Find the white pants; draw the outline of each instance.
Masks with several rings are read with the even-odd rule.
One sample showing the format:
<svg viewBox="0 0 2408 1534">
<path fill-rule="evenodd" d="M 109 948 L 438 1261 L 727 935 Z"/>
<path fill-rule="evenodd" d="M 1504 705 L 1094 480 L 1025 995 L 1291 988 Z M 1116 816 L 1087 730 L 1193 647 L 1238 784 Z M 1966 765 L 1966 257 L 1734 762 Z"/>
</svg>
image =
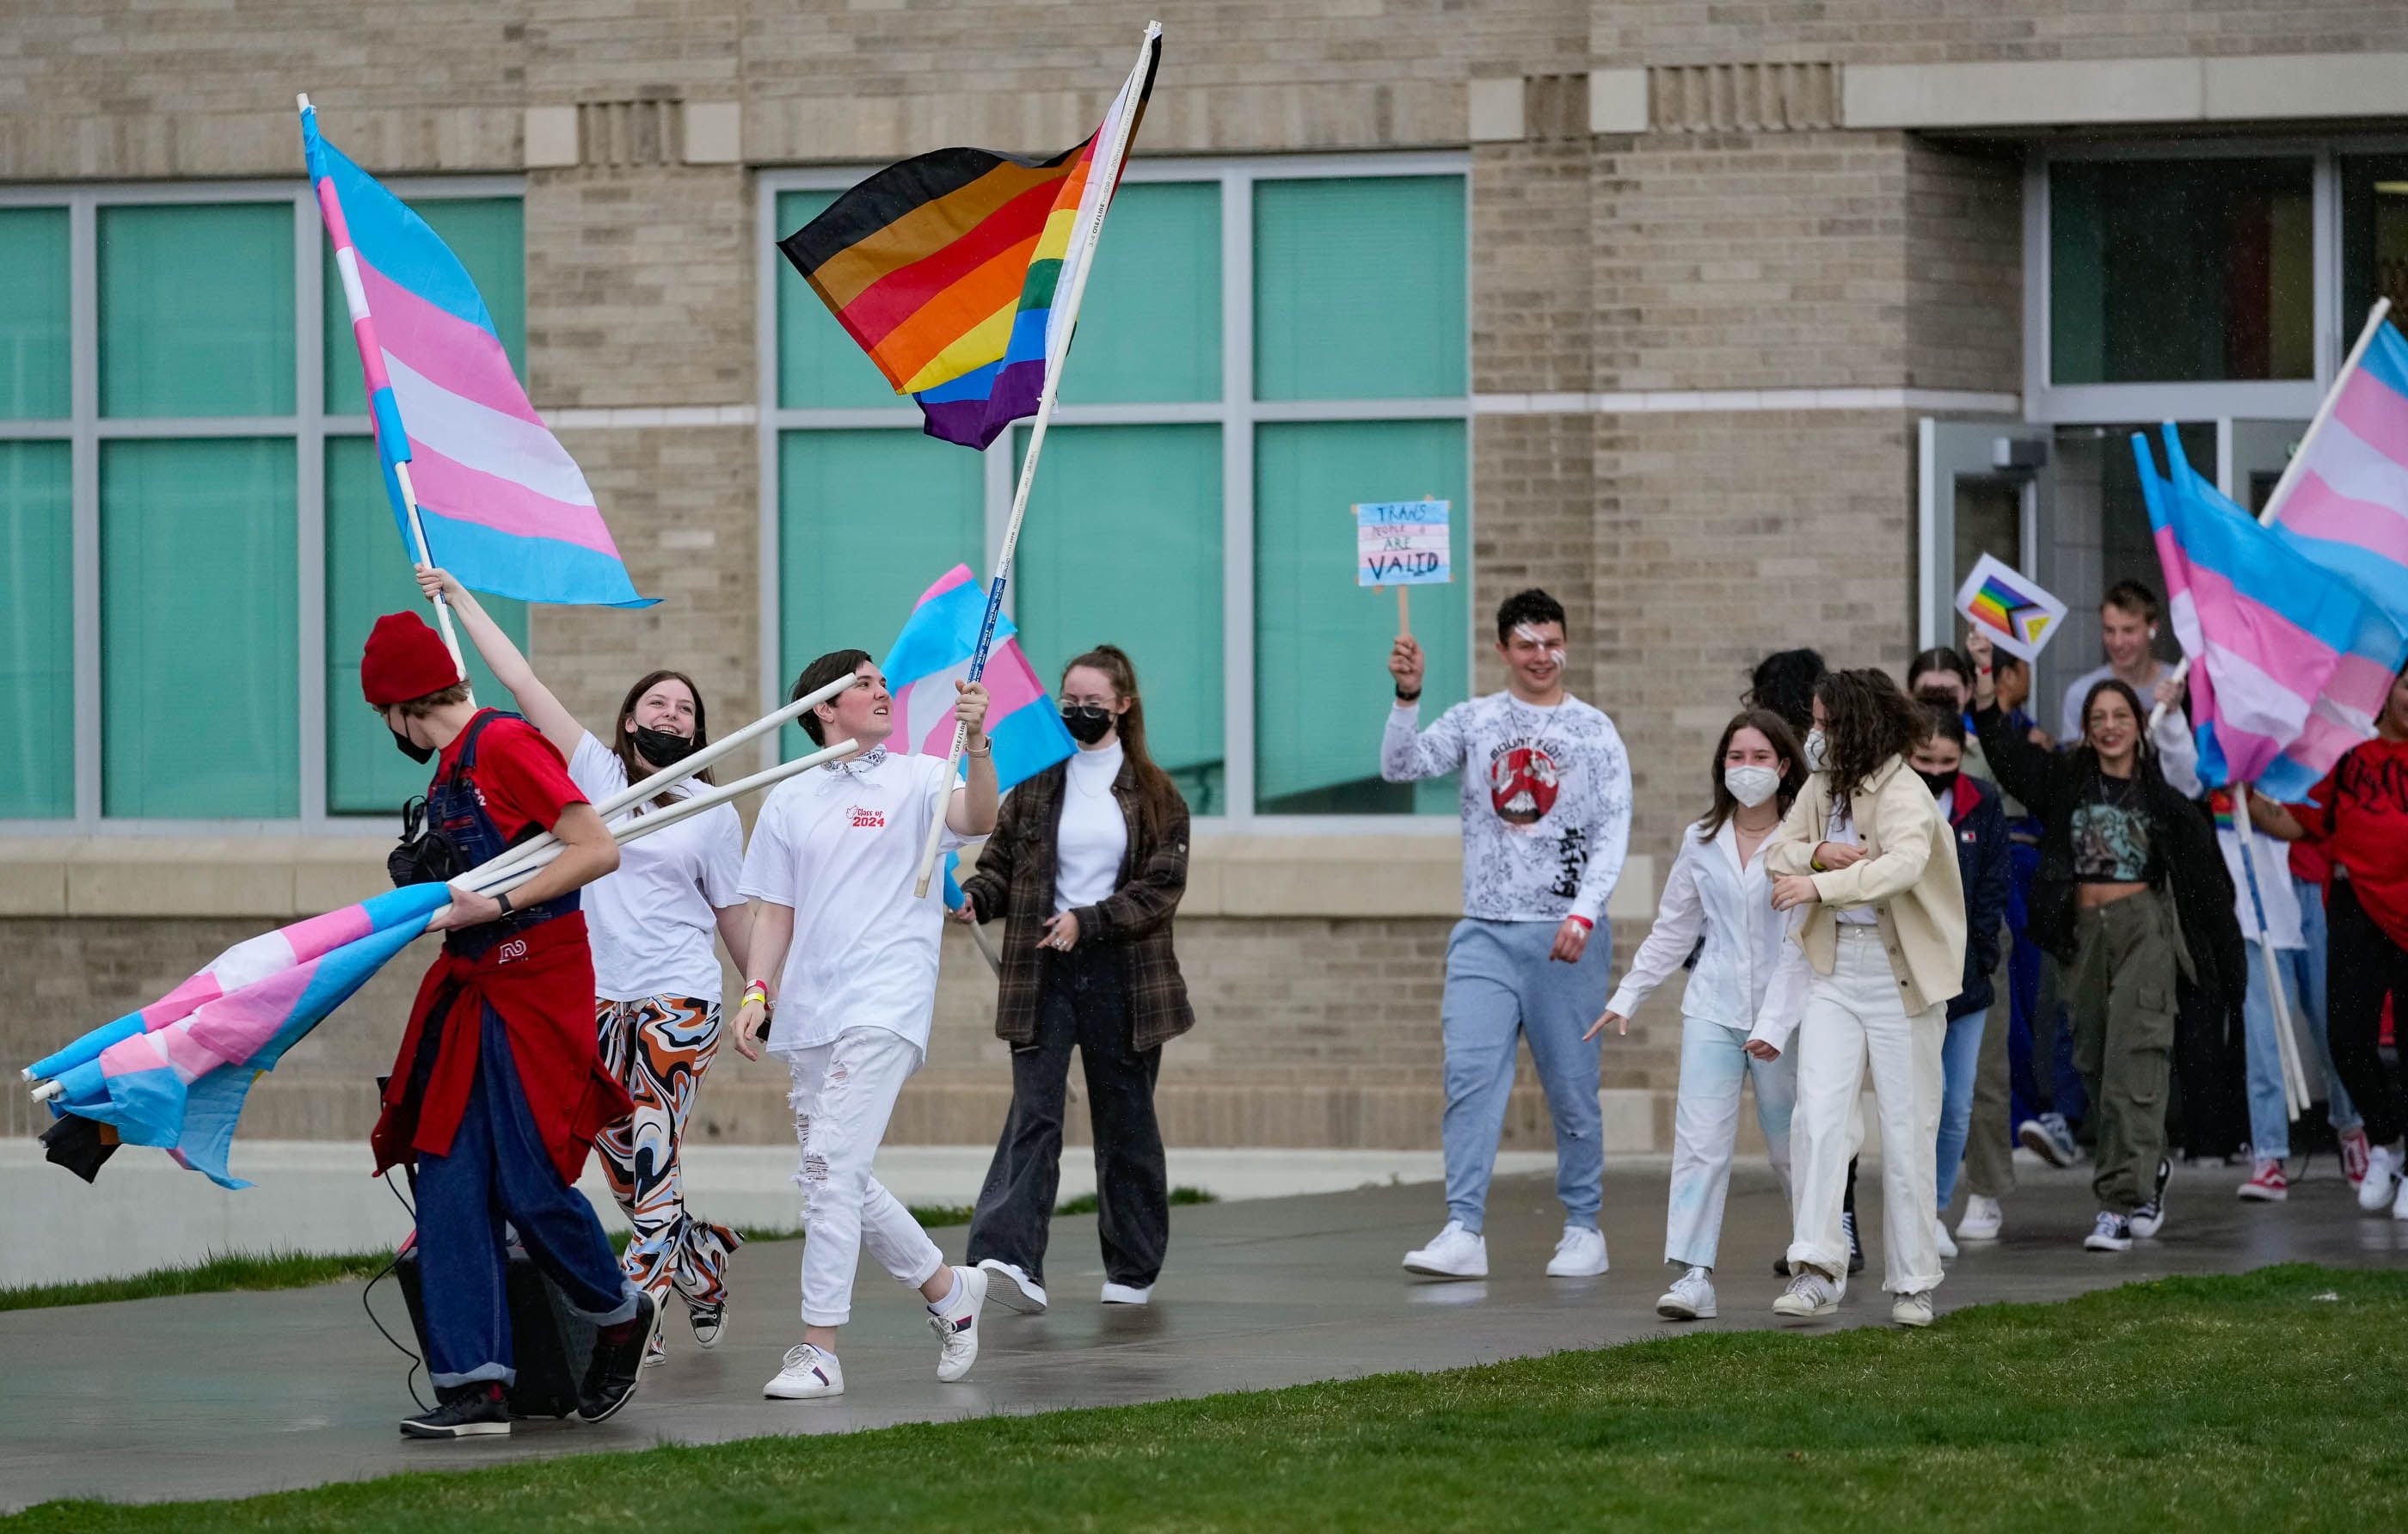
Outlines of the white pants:
<svg viewBox="0 0 2408 1534">
<path fill-rule="evenodd" d="M 869 1173 L 902 1085 L 921 1064 L 921 1051 L 910 1040 L 889 1030 L 863 1027 L 845 1030 L 833 1043 L 788 1053 L 799 1159 L 797 1174 L 806 1240 L 801 1264 L 801 1318 L 807 1326 L 840 1326 L 849 1321 L 851 1296 L 862 1246 L 891 1276 L 916 1288 L 944 1266 L 943 1255 L 904 1206 Z"/>
<path fill-rule="evenodd" d="M 1743 1052 L 1748 1031 L 1694 1016 L 1684 1017 L 1666 1229 L 1665 1261 L 1679 1266 L 1714 1268 L 1738 1129 L 1742 1082 L 1753 1077 L 1757 1118 L 1786 1201 L 1790 1189 L 1790 1129 L 1796 1093 L 1795 1052 L 1770 1062 L 1754 1059 Z"/>
<path fill-rule="evenodd" d="M 1844 1276 L 1849 1251 L 1841 1222 L 1847 1169 L 1861 1139 L 1856 1111 L 1862 1080 L 1870 1062 L 1882 1139 L 1885 1289 L 1898 1295 L 1928 1291 L 1943 1277 L 1933 1235 L 1936 1134 L 1942 1107 L 1944 1003 L 1910 1016 L 1876 927 L 1841 925 L 1833 974 L 1813 976 L 1798 1037 L 1797 1106 L 1792 1122 L 1795 1226 L 1789 1262 Z"/>
</svg>

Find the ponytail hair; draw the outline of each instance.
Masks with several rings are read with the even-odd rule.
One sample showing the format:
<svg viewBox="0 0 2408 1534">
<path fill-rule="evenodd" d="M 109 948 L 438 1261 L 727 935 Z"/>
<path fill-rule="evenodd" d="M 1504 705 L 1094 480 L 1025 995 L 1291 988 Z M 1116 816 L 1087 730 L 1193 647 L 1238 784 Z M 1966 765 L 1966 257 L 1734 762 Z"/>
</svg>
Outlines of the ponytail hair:
<svg viewBox="0 0 2408 1534">
<path fill-rule="evenodd" d="M 1141 698 L 1133 665 L 1125 652 L 1114 645 L 1098 645 L 1068 660 L 1062 674 L 1066 681 L 1068 670 L 1084 667 L 1105 675 L 1117 697 L 1127 705 L 1117 720 L 1116 730 L 1125 760 L 1136 775 L 1140 828 L 1149 839 L 1157 839 L 1176 810 L 1184 803 L 1170 777 L 1154 762 L 1147 745 Z"/>
</svg>

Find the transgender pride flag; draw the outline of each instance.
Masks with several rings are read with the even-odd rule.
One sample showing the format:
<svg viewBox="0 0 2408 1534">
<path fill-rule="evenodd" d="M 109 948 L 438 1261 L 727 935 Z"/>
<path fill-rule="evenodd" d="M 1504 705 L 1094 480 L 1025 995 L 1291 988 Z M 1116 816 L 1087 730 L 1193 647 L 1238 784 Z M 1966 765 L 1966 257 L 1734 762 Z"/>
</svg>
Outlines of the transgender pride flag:
<svg viewBox="0 0 2408 1534">
<path fill-rule="evenodd" d="M 408 494 L 413 492 L 430 554 L 471 589 L 531 601 L 638 607 L 651 604 L 637 594 L 581 471 L 529 403 L 480 294 L 460 261 L 423 221 L 319 135 L 313 107 L 300 112 L 308 165 L 334 253 L 361 359 L 388 491 L 406 547 L 417 558 Z"/>
<path fill-rule="evenodd" d="M 2305 556 L 2350 582 L 2404 627 L 2408 627 L 2408 344 L 2379 312 L 2370 319 L 2370 335 L 2358 365 L 2337 382 L 2328 411 L 2304 443 L 2288 477 L 2294 483 L 2268 513 L 2278 535 Z M 2381 711 L 2383 690 L 2370 695 L 2371 713 Z"/>
<path fill-rule="evenodd" d="M 121 1142 L 165 1147 L 179 1163 L 231 1189 L 249 1185 L 229 1173 L 227 1158 L 236 1121 L 251 1082 L 414 938 L 451 899 L 450 885 L 429 882 L 408 886 L 239 943 L 159 1001 L 107 1025 L 29 1068 L 27 1077 L 58 1083 L 51 1112 L 112 1125 Z"/>
<path fill-rule="evenodd" d="M 2203 782 L 2255 782 L 2276 799 L 2300 799 L 2342 753 L 2372 735 L 2372 714 L 2357 701 L 2371 692 L 2378 706 L 2408 652 L 2408 637 L 2381 609 L 2216 491 L 2189 467 L 2172 424 L 2164 428 L 2169 470 L 2161 478 L 2143 435 L 2130 437 L 2170 595 L 2170 616 L 2191 667 L 2192 714 Z"/>
<path fill-rule="evenodd" d="M 957 566 L 922 595 L 882 666 L 894 696 L 896 751 L 942 758 L 950 753 L 954 727 L 955 682 L 968 681 L 988 600 L 967 566 Z M 1009 619 L 999 615 L 982 680 L 991 696 L 985 729 L 992 742 L 998 787 L 1007 788 L 1069 756 L 1076 748 L 1051 696 L 1011 636 L 1016 632 Z"/>
</svg>

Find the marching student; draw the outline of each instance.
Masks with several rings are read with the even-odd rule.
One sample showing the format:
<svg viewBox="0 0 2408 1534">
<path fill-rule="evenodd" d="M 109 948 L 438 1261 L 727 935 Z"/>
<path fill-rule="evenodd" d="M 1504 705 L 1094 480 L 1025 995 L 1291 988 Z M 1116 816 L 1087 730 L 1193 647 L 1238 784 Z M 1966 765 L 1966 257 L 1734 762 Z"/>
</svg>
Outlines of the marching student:
<svg viewBox="0 0 2408 1534">
<path fill-rule="evenodd" d="M 1795 1060 L 1751 1057 L 1744 1045 L 1760 1014 L 1802 1006 L 1802 991 L 1794 983 L 1782 995 L 1768 996 L 1791 920 L 1772 909 L 1762 851 L 1805 779 L 1799 747 L 1779 714 L 1752 708 L 1727 723 L 1714 754 L 1709 811 L 1684 829 L 1653 925 L 1589 1038 L 1612 1025 L 1620 1035 L 1646 997 L 1695 955 L 1682 996 L 1682 1047 L 1664 1261 L 1681 1272 L 1656 1308 L 1670 1320 L 1710 1319 L 1718 1313 L 1713 1281 L 1737 1133 L 1742 1081 L 1753 1081 L 1757 1119 L 1785 1199 L 1789 1189 L 1789 1127 L 1795 1095 Z"/>
<path fill-rule="evenodd" d="M 1399 783 L 1461 771 L 1465 912 L 1449 939 L 1442 1016 L 1446 1105 L 1442 1125 L 1448 1223 L 1428 1244 L 1405 1254 L 1407 1270 L 1443 1278 L 1483 1278 L 1488 1270 L 1483 1231 L 1486 1197 L 1513 1081 L 1516 1039 L 1526 1039 L 1554 1121 L 1566 1226 L 1546 1271 L 1553 1277 L 1584 1277 L 1605 1272 L 1609 1254 L 1597 1221 L 1602 1199 L 1602 1118 L 1598 1096 L 1601 1046 L 1583 1032 L 1601 1009 L 1610 978 L 1611 935 L 1604 910 L 1625 861 L 1632 803 L 1628 758 L 1611 719 L 1565 690 L 1565 609 L 1541 590 L 1512 595 L 1497 611 L 1496 648 L 1507 672 L 1507 690 L 1451 707 L 1426 733 L 1416 730 L 1426 660 L 1411 636 L 1398 638 L 1387 660 L 1397 696 L 1382 740 L 1382 778 Z"/>
<path fill-rule="evenodd" d="M 2290 1108 L 2270 982 L 2285 986 L 2286 1005 L 2295 1017 L 2302 1008 L 2292 960 L 2305 945 L 2301 910 L 2289 874 L 2289 848 L 2277 837 L 2254 838 L 2246 848 L 2233 824 L 2231 793 L 2221 787 L 2210 791 L 2209 803 L 2215 821 L 2217 844 L 2235 891 L 2235 916 L 2244 946 L 2246 992 L 2242 1003 L 2245 1055 L 2245 1084 L 2252 1162 L 2250 1175 L 2235 1191 L 2243 1201 L 2278 1202 L 2287 1199 Z M 2267 964 L 2267 944 L 2273 948 L 2273 966 Z"/>
<path fill-rule="evenodd" d="M 1766 853 L 1776 910 L 1806 909 L 1793 966 L 1810 967 L 1807 1001 L 1795 1026 L 1799 1062 L 1791 1144 L 1796 1185 L 1791 1282 L 1772 1308 L 1786 1318 L 1829 1314 L 1844 1293 L 1849 1245 L 1841 1220 L 1847 1166 L 1856 1152 L 1858 1088 L 1870 1063 L 1883 1142 L 1885 1289 L 1893 1295 L 1892 1320 L 1906 1326 L 1927 1326 L 1933 1317 L 1931 1292 L 1943 1276 L 1933 1238 L 1934 1158 L 1941 1110 L 1945 1004 L 1961 987 L 1966 942 L 1966 907 L 1952 837 L 1927 787 L 1905 760 L 1928 732 L 1925 713 L 1879 669 L 1830 673 L 1815 688 L 1814 725 L 1802 750 L 1812 774 Z M 1760 1017 L 1746 1047 L 1760 1059 L 1789 1048 L 1788 1024 Z"/>
<path fill-rule="evenodd" d="M 998 796 L 990 743 L 982 729 L 989 700 L 982 686 L 957 682 L 956 717 L 968 726 L 966 784 L 954 786 L 940 757 L 889 753 L 894 704 L 883 676 L 866 652 L 846 649 L 823 655 L 804 668 L 789 695 L 796 699 L 852 674 L 864 680 L 800 718 L 814 744 L 852 739 L 853 753 L 778 784 L 762 804 L 738 887 L 752 901 L 747 983 L 737 1018 L 736 1047 L 749 1061 L 763 1042 L 790 1068 L 806 1241 L 800 1269 L 805 1338 L 763 1389 L 769 1398 L 804 1399 L 841 1395 L 845 1387 L 835 1338 L 847 1320 L 860 1250 L 924 1298 L 940 1348 L 937 1378 L 949 1383 L 966 1376 L 978 1355 L 977 1318 L 989 1283 L 984 1270 L 950 1266 L 910 1212 L 869 1170 L 904 1082 L 923 1065 L 931 1031 L 944 910 L 941 881 L 914 897 L 919 861 L 932 824 L 943 817 L 942 845 L 959 848 L 995 829 Z"/>
<path fill-rule="evenodd" d="M 627 1276 L 665 1306 L 672 1287 L 681 1297 L 696 1344 L 713 1348 L 724 1331 L 727 1259 L 742 1240 L 732 1229 L 694 1218 L 684 1203 L 681 1152 L 694 1100 L 722 1041 L 722 970 L 712 945 L 715 932 L 740 971 L 747 956 L 748 921 L 738 886 L 743 830 L 734 805 L 722 805 L 623 848 L 619 869 L 591 884 L 582 897 L 594 959 L 595 1024 L 606 1067 L 634 1100 L 634 1111 L 595 1140 L 609 1185 L 634 1233 L 621 1259 Z M 518 648 L 457 581 L 440 569 L 420 566 L 420 586 L 452 605 L 484 661 L 544 738 L 566 758 L 569 775 L 589 801 L 600 803 L 709 744 L 704 700 L 690 677 L 661 669 L 641 676 L 626 693 L 606 741 L 584 728 L 541 681 Z M 667 808 L 712 779 L 708 767 L 631 812 Z M 663 1356 L 657 1330 L 647 1363 Z"/>
<path fill-rule="evenodd" d="M 2330 1041 L 2328 999 L 2327 891 L 2332 869 L 2321 841 L 2310 837 L 2290 842 L 2288 862 L 2293 893 L 2300 913 L 2302 947 L 2297 951 L 2277 953 L 2277 968 L 2286 970 L 2319 1054 L 2327 1090 L 2328 1125 L 2336 1132 L 2341 1168 L 2354 1188 L 2362 1186 L 2369 1164 L 2369 1146 L 2363 1124 L 2334 1061 Z"/>
<path fill-rule="evenodd" d="M 2282 807 L 2254 796 L 2250 807 L 2255 822 L 2286 841 L 2309 836 L 2320 839 L 2333 871 L 2329 906 L 2328 1026 L 2334 1063 L 2371 1144 L 2358 1199 L 2362 1210 L 2378 1212 L 2388 1203 L 2394 1219 L 2408 1220 L 2408 1091 L 2403 1091 L 2401 1052 L 2386 1064 L 2378 1044 L 2386 997 L 2397 1020 L 2408 1018 L 2408 668 L 2395 677 L 2374 738 L 2350 749 L 2309 795 L 2310 803 Z"/>
<path fill-rule="evenodd" d="M 1942 1099 L 1935 1149 L 1935 1245 L 1942 1258 L 1956 1256 L 1956 1247 L 1941 1219 L 1952 1202 L 1960 1166 L 1965 1162 L 1978 1071 L 1983 1054 L 2011 888 L 2011 850 L 2000 791 L 1971 773 L 1959 703 L 1952 699 L 1927 704 L 1930 733 L 1910 756 L 1910 766 L 1935 796 L 1954 838 L 1966 909 L 1965 963 L 1960 992 L 1946 1003 L 1942 1061 Z M 1996 1149 L 2004 1150 L 2004 1125 L 2000 1123 Z"/>
<path fill-rule="evenodd" d="M 1061 713 L 1080 750 L 1070 758 L 1016 785 L 974 872 L 962 882 L 961 922 L 1006 921 L 996 1032 L 1012 1046 L 1013 1100 L 972 1217 L 966 1259 L 998 1281 L 989 1291 L 1007 1307 L 1030 1314 L 1047 1308 L 1042 1267 L 1055 1205 L 1070 1050 L 1081 1054 L 1093 1131 L 1106 1304 L 1147 1304 L 1169 1239 L 1168 1173 L 1153 1097 L 1164 1044 L 1193 1027 L 1194 1016 L 1172 941 L 1172 918 L 1185 888 L 1190 812 L 1173 781 L 1151 758 L 1135 668 L 1123 650 L 1106 644 L 1073 658 L 1061 678 Z"/>
<path fill-rule="evenodd" d="M 2001 787 L 2030 807 L 2047 829 L 2027 927 L 2036 944 L 2069 963 L 2077 1058 L 2098 1125 L 2094 1191 L 2100 1207 L 2084 1246 L 2091 1251 L 2122 1252 L 2162 1228 L 2171 1163 L 2166 1154 L 2166 1106 L 2180 982 L 2187 978 L 2217 1006 L 2230 989 L 2222 966 L 2238 958 L 2233 892 L 2206 820 L 2188 797 L 2197 791 L 2193 745 L 2169 675 L 2157 696 L 2168 704 L 2152 737 L 2143 706 L 2128 683 L 2113 677 L 2094 682 L 2082 709 L 2086 730 L 2074 750 L 2052 754 L 2009 724 L 1997 707 L 1988 640 L 1977 631 L 1968 642 L 1976 669 L 1975 723 Z"/>
<path fill-rule="evenodd" d="M 548 830 L 561 840 L 561 854 L 516 890 L 492 896 L 457 889 L 428 928 L 445 933 L 443 949 L 424 976 L 381 1098 L 372 1141 L 377 1171 L 414 1163 L 423 1317 L 437 1408 L 399 1424 L 403 1435 L 441 1440 L 509 1434 L 505 1388 L 517 1378 L 508 1321 L 505 1220 L 573 1308 L 598 1328 L 582 1385 L 580 1416 L 595 1423 L 617 1413 L 633 1395 L 658 1312 L 653 1297 L 624 1276 L 592 1205 L 573 1187 L 593 1140 L 631 1108 L 626 1093 L 604 1069 L 592 1024 L 593 968 L 578 891 L 619 867 L 618 845 L 546 740 L 522 718 L 474 706 L 448 647 L 415 613 L 390 613 L 377 620 L 362 655 L 361 687 L 406 755 L 435 765 L 422 847 L 439 841 L 443 860 L 465 872 Z"/>
<path fill-rule="evenodd" d="M 2061 707 L 2060 741 L 2080 742 L 2088 726 L 2085 710 L 2097 684 L 2109 680 L 2121 681 L 2138 698 L 2153 698 L 2159 682 L 2172 676 L 2172 668 L 2155 655 L 2151 647 L 2157 637 L 2161 608 L 2156 592 L 2143 581 L 2128 580 L 2116 582 L 2103 596 L 2099 615 L 2105 664 L 2076 678 L 2066 687 Z"/>
</svg>

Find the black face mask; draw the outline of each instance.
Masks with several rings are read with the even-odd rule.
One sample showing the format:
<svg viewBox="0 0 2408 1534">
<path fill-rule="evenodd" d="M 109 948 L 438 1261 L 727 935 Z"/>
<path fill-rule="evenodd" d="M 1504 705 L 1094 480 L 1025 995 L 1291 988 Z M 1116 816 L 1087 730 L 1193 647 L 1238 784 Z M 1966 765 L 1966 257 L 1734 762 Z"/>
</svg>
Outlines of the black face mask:
<svg viewBox="0 0 2408 1534">
<path fill-rule="evenodd" d="M 422 765 L 432 760 L 437 753 L 434 748 L 416 744 L 399 730 L 391 730 L 397 750 L 413 761 Z"/>
<path fill-rule="evenodd" d="M 1916 769 L 1916 774 L 1928 787 L 1936 798 L 1944 797 L 1952 792 L 1960 775 L 1960 771 L 1953 770 L 1943 773 L 1931 773 Z"/>
<path fill-rule="evenodd" d="M 1116 724 L 1116 716 L 1111 710 L 1099 706 L 1066 704 L 1061 707 L 1061 714 L 1067 728 L 1073 738 L 1082 744 L 1092 745 L 1100 741 Z"/>
<path fill-rule="evenodd" d="M 692 753 L 698 747 L 695 739 L 664 731 L 638 726 L 634 733 L 635 745 L 644 759 L 661 768 L 672 767 Z"/>
</svg>

